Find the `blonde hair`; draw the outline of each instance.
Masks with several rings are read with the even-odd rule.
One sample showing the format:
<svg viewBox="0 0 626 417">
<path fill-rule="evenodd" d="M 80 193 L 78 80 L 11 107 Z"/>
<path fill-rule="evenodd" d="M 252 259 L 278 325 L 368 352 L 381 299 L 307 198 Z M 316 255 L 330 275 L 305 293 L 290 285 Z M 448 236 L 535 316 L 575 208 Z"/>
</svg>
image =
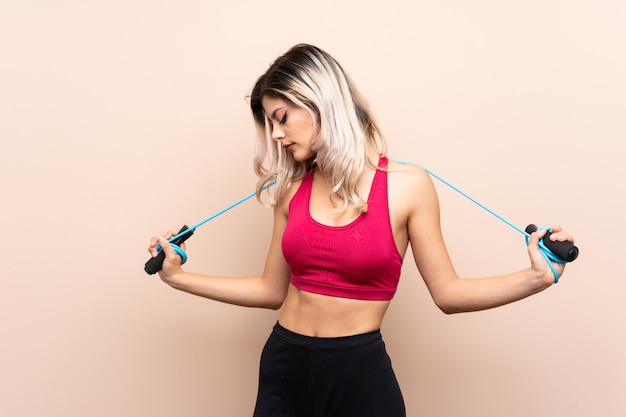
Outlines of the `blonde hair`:
<svg viewBox="0 0 626 417">
<path fill-rule="evenodd" d="M 329 54 L 314 46 L 306 44 L 298 44 L 274 61 L 268 70 L 258 78 L 250 97 L 250 104 L 258 135 L 254 163 L 254 169 L 259 178 L 256 190 L 259 201 L 263 202 L 262 192 L 272 181 L 276 181 L 274 192 L 268 194 L 270 205 L 276 205 L 292 182 L 300 179 L 315 165 L 332 186 L 332 197 L 337 195 L 345 208 L 352 206 L 361 212 L 367 210 L 367 203 L 357 190 L 357 179 L 368 163 L 376 169 L 376 163 L 368 159 L 368 146 L 372 146 L 380 155 L 385 155 L 387 145 L 366 103 L 338 62 Z M 271 124 L 262 106 L 263 96 L 279 97 L 310 111 L 314 125 L 314 130 L 317 134 L 312 143 L 315 156 L 308 161 L 296 162 L 293 155 L 271 138 Z"/>
</svg>

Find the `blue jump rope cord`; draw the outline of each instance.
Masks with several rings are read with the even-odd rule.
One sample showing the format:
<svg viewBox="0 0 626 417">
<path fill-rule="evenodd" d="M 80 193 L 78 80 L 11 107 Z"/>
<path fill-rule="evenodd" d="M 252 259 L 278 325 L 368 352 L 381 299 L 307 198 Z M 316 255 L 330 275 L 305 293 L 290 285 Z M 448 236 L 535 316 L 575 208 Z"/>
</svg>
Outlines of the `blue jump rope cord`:
<svg viewBox="0 0 626 417">
<path fill-rule="evenodd" d="M 173 248 L 177 254 L 181 256 L 183 265 L 186 262 L 188 257 L 184 250 L 179 246 L 171 243 L 180 237 L 181 237 L 196 230 L 199 227 L 237 206 L 248 200 L 256 195 L 256 192 L 253 192 L 240 199 L 219 211 L 194 225 L 183 231 L 174 236 L 168 240 Z M 264 190 L 274 185 L 275 181 L 271 182 L 262 188 Z M 160 250 L 160 246 L 156 249 Z"/>
<path fill-rule="evenodd" d="M 469 200 L 505 223 L 525 236 L 526 245 L 528 245 L 530 234 L 480 202 L 429 169 L 421 165 L 395 159 L 393 161 L 403 164 L 410 164 L 419 166 L 430 175 L 449 187 Z M 540 251 L 550 268 L 553 274 L 555 283 L 559 282 L 559 276 L 551 261 L 558 263 L 566 263 L 566 261 L 555 255 L 546 247 L 540 239 L 539 244 Z M 550 231 L 552 227 L 548 227 L 547 230 Z"/>
<path fill-rule="evenodd" d="M 525 236 L 526 244 L 529 244 L 529 234 L 525 231 L 463 191 L 432 171 L 421 165 L 396 159 L 391 160 L 403 164 L 420 166 L 423 169 L 430 175 L 471 201 L 505 223 Z M 197 228 L 226 212 L 255 196 L 257 192 L 253 192 L 189 228 L 173 237 L 169 239 L 170 243 L 175 240 L 184 235 L 193 232 Z M 558 274 L 551 261 L 558 263 L 566 263 L 566 261 L 553 254 L 540 239 L 539 244 L 540 251 L 551 269 L 554 277 L 555 283 L 558 283 L 559 278 Z M 181 256 L 183 265 L 187 260 L 187 255 L 178 245 L 172 244 L 173 249 Z M 263 191 L 275 184 L 275 180 L 264 187 Z M 546 229 L 551 230 L 551 228 Z"/>
</svg>

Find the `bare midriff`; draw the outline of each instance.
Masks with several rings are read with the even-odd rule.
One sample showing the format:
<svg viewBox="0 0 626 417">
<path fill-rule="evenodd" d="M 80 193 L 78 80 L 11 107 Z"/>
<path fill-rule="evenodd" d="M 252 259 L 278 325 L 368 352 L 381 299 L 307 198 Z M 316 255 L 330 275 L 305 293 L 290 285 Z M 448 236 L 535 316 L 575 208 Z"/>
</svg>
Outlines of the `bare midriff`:
<svg viewBox="0 0 626 417">
<path fill-rule="evenodd" d="M 389 300 L 362 300 L 334 297 L 307 292 L 290 285 L 279 320 L 282 326 L 296 333 L 314 337 L 336 337 L 356 335 L 380 329 L 386 311 L 390 302 Z"/>
</svg>

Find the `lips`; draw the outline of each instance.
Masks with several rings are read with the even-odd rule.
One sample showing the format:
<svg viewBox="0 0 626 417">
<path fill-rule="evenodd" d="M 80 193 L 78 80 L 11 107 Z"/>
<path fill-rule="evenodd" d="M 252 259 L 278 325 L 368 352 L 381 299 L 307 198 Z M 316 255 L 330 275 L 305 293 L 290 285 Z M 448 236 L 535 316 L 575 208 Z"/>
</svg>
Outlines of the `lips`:
<svg viewBox="0 0 626 417">
<path fill-rule="evenodd" d="M 291 151 L 293 149 L 294 145 L 295 144 L 292 143 L 288 144 L 284 144 L 283 147 L 284 148 Z"/>
</svg>

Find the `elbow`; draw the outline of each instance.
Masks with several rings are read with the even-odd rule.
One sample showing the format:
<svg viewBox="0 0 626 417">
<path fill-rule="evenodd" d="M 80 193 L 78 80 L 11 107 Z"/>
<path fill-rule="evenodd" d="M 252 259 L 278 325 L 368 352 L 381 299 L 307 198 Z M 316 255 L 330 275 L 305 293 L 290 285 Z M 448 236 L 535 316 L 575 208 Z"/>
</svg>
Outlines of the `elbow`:
<svg viewBox="0 0 626 417">
<path fill-rule="evenodd" d="M 455 311 L 453 309 L 446 305 L 438 303 L 435 303 L 441 312 L 442 312 L 447 315 L 450 315 L 455 313 Z"/>
<path fill-rule="evenodd" d="M 453 314 L 456 312 L 452 305 L 446 300 L 442 297 L 435 294 L 431 294 L 434 303 L 439 309 L 441 311 L 446 315 Z"/>
<path fill-rule="evenodd" d="M 278 310 L 282 307 L 284 299 L 279 301 L 267 304 L 265 307 L 268 309 L 273 310 Z"/>
<path fill-rule="evenodd" d="M 444 314 L 449 315 L 455 314 L 463 312 L 462 310 L 449 303 L 444 302 L 435 300 L 436 305 Z"/>
<path fill-rule="evenodd" d="M 449 315 L 465 312 L 468 310 L 462 308 L 457 301 L 456 303 L 454 298 L 446 295 L 447 294 L 433 294 L 433 300 L 435 304 L 444 314 Z"/>
<path fill-rule="evenodd" d="M 459 293 L 456 289 L 454 284 L 458 279 L 456 280 L 452 280 L 446 285 L 429 288 L 433 300 L 435 304 L 444 314 L 449 315 L 466 312 L 468 306 L 464 304 L 463 297 L 459 297 Z"/>
<path fill-rule="evenodd" d="M 283 305 L 286 298 L 286 294 L 281 294 L 270 298 L 266 300 L 266 301 L 263 306 L 265 308 L 272 310 L 279 310 Z"/>
</svg>

